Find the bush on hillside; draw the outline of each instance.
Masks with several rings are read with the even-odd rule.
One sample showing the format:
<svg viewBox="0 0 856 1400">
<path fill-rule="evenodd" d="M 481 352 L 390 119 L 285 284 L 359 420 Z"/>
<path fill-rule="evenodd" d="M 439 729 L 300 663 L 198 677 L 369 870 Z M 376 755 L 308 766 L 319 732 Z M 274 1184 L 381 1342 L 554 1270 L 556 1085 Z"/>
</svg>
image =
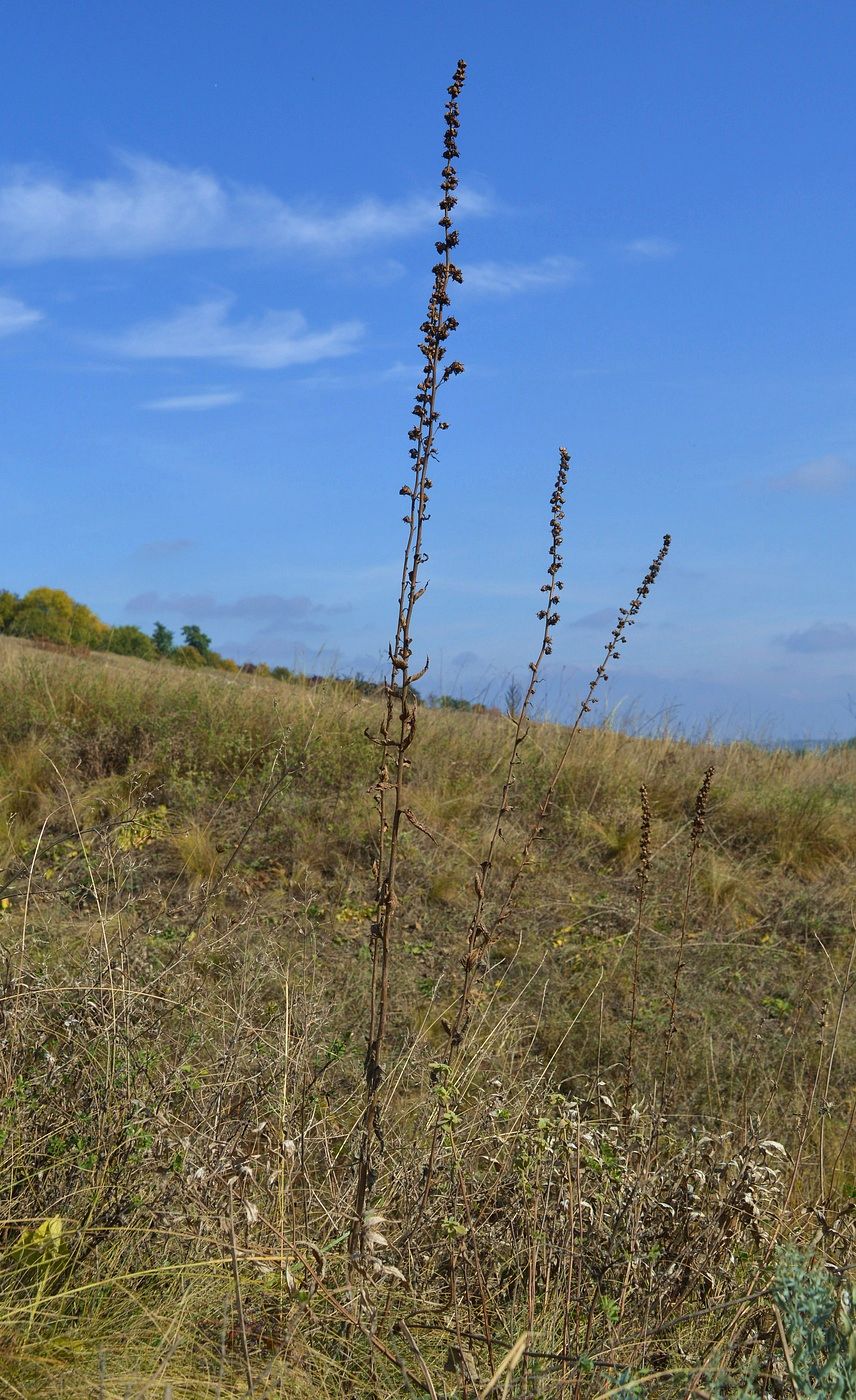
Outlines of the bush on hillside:
<svg viewBox="0 0 856 1400">
<path fill-rule="evenodd" d="M 204 656 L 204 661 L 207 666 L 212 668 L 236 672 L 240 669 L 234 661 L 213 650 L 209 650 Z"/>
<path fill-rule="evenodd" d="M 198 649 L 190 644 L 173 649 L 170 659 L 179 665 L 192 668 L 201 668 L 206 666 L 206 659 Z"/>
<path fill-rule="evenodd" d="M 31 590 L 17 602 L 7 629 L 14 635 L 65 644 L 89 646 L 94 648 L 103 647 L 108 629 L 88 607 L 75 602 L 63 589 L 37 588 Z"/>
<path fill-rule="evenodd" d="M 470 711 L 473 707 L 470 701 L 460 697 L 454 697 L 443 693 L 442 695 L 430 697 L 430 703 L 437 708 L 459 711 Z"/>
<path fill-rule="evenodd" d="M 104 649 L 115 654 L 137 657 L 146 660 L 156 660 L 159 655 L 155 642 L 140 629 L 132 624 L 109 629 L 105 643 Z"/>
<path fill-rule="evenodd" d="M 9 631 L 20 601 L 17 595 L 8 590 L 0 590 L 0 633 Z"/>
</svg>

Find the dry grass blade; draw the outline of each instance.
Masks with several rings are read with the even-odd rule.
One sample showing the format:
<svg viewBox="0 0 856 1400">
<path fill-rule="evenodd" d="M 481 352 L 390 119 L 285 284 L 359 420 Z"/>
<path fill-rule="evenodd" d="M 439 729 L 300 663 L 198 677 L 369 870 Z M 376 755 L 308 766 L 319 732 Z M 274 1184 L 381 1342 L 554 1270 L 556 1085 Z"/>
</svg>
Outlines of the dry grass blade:
<svg viewBox="0 0 856 1400">
<path fill-rule="evenodd" d="M 506 1381 L 503 1394 L 507 1393 L 511 1376 L 523 1357 L 529 1342 L 530 1336 L 529 1332 L 524 1332 L 517 1340 L 501 1361 L 483 1389 L 480 1391 L 479 1400 L 485 1400 L 497 1387 L 505 1375 Z"/>
</svg>

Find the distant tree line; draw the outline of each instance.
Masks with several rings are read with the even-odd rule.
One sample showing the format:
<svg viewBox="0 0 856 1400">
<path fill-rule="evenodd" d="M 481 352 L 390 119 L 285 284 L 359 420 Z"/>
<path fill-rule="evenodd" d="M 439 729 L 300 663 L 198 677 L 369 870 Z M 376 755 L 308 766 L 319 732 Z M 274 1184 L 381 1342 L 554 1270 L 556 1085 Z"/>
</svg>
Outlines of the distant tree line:
<svg viewBox="0 0 856 1400">
<path fill-rule="evenodd" d="M 36 588 L 21 596 L 9 590 L 0 590 L 0 633 L 70 647 L 77 647 L 134 657 L 149 661 L 165 660 L 188 667 L 211 667 L 235 673 L 243 669 L 234 661 L 213 650 L 211 640 L 196 623 L 181 627 L 183 643 L 176 645 L 174 633 L 161 622 L 156 622 L 151 636 L 135 625 L 112 626 L 102 621 L 91 609 L 76 601 L 62 589 Z M 288 668 L 248 664 L 246 669 L 258 674 L 289 680 L 293 674 Z"/>
<path fill-rule="evenodd" d="M 347 677 L 302 676 L 286 667 L 247 662 L 241 665 L 213 650 L 211 638 L 195 623 L 180 627 L 182 642 L 177 644 L 172 630 L 157 620 L 150 635 L 135 625 L 112 626 L 104 622 L 88 607 L 76 601 L 63 590 L 42 587 L 33 589 L 21 596 L 9 590 L 0 589 L 0 633 L 61 646 L 113 653 L 153 662 L 165 661 L 191 668 L 209 667 L 233 673 L 239 672 L 282 680 L 296 680 L 312 685 L 331 682 L 348 687 L 369 698 L 383 691 L 383 685 L 358 674 Z M 431 707 L 485 713 L 486 706 L 444 694 L 427 696 L 427 702 Z"/>
</svg>

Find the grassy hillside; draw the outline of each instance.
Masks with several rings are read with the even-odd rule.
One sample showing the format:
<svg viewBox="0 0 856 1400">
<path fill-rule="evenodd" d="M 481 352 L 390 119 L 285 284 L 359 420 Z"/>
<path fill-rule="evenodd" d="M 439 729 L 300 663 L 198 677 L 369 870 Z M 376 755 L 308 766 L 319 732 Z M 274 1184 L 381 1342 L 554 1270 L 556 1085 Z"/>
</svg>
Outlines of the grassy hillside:
<svg viewBox="0 0 856 1400">
<path fill-rule="evenodd" d="M 465 1058 L 444 1070 L 445 1029 L 459 989 L 474 887 L 495 816 L 513 726 L 499 715 L 420 710 L 403 850 L 370 1274 L 355 1284 L 347 1247 L 370 985 L 377 820 L 371 798 L 379 704 L 338 683 L 304 685 L 109 656 L 73 657 L 0 636 L 0 950 L 4 963 L 0 1157 L 5 1198 L 0 1275 L 0 1368 L 10 1395 L 366 1395 L 477 1394 L 520 1336 L 529 1338 L 492 1393 L 583 1396 L 609 1393 L 623 1373 L 669 1373 L 641 1394 L 713 1394 L 714 1373 L 771 1365 L 776 1323 L 767 1290 L 787 1240 L 813 1250 L 812 1265 L 843 1266 L 853 1245 L 855 1021 L 845 993 L 852 967 L 856 789 L 856 750 L 771 754 L 746 745 L 707 748 L 589 729 L 576 736 L 533 860 L 479 982 Z M 500 904 L 565 734 L 544 724 L 526 742 L 493 871 Z M 651 804 L 651 868 L 640 916 L 637 888 L 640 783 Z M 696 792 L 708 764 L 715 767 L 704 833 L 687 879 Z"/>
</svg>

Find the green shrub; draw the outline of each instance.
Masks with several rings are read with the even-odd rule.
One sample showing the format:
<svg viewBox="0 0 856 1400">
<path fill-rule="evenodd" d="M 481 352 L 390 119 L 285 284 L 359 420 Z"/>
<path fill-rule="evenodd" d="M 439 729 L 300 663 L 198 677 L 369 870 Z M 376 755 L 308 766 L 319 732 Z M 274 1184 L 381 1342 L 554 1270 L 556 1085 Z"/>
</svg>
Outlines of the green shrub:
<svg viewBox="0 0 856 1400">
<path fill-rule="evenodd" d="M 219 653 L 210 649 L 205 655 L 205 661 L 206 665 L 213 668 L 232 671 L 237 671 L 237 664 L 229 659 L 224 657 Z"/>
<path fill-rule="evenodd" d="M 195 668 L 205 667 L 206 663 L 206 658 L 197 648 L 191 645 L 185 645 L 174 649 L 171 655 L 171 660 L 180 665 Z"/>
<path fill-rule="evenodd" d="M 8 590 L 0 590 L 0 632 L 7 632 L 11 630 L 11 626 L 18 608 L 20 600 L 16 594 Z"/>
<path fill-rule="evenodd" d="M 807 1259 L 795 1251 L 783 1251 L 771 1294 L 780 1314 L 791 1353 L 794 1382 L 798 1393 L 810 1400 L 852 1400 L 856 1395 L 856 1327 L 851 1314 L 847 1289 L 837 1292 L 827 1271 L 821 1267 L 810 1265 Z"/>
<path fill-rule="evenodd" d="M 453 710 L 458 711 L 471 711 L 473 707 L 471 701 L 461 698 L 444 694 L 439 696 L 431 698 L 431 702 L 436 708 Z"/>
<path fill-rule="evenodd" d="M 105 640 L 104 649 L 115 654 L 137 657 L 146 660 L 155 660 L 158 656 L 158 651 L 153 640 L 133 624 L 110 629 Z"/>
</svg>

